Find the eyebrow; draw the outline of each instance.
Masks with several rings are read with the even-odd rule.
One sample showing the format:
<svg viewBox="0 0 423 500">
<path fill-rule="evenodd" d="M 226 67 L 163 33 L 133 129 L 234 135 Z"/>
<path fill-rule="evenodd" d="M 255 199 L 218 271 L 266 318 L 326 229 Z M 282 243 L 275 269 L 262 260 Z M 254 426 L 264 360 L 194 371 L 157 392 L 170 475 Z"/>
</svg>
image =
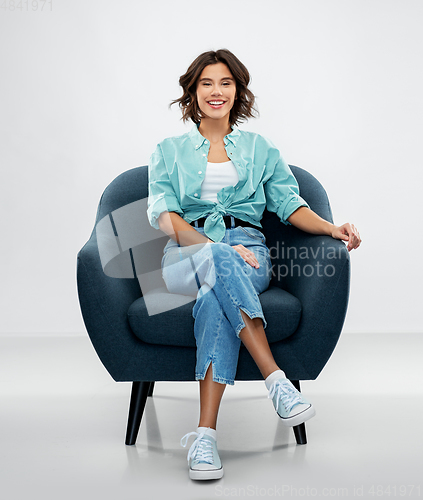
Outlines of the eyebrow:
<svg viewBox="0 0 423 500">
<path fill-rule="evenodd" d="M 221 81 L 225 80 L 229 80 L 233 81 L 235 80 L 231 77 L 224 77 L 226 78 L 222 78 Z M 213 81 L 212 80 L 211 78 L 203 78 L 199 80 L 199 82 L 207 80 L 209 81 Z"/>
</svg>

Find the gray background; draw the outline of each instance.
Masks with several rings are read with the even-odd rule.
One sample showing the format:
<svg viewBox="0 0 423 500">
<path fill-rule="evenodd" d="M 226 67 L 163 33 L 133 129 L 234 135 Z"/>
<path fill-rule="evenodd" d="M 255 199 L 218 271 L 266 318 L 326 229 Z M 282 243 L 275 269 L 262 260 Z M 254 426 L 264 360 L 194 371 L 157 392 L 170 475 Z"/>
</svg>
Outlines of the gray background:
<svg viewBox="0 0 423 500">
<path fill-rule="evenodd" d="M 156 144 L 165 137 L 186 132 L 192 125 L 182 125 L 178 108 L 168 109 L 169 102 L 181 95 L 178 80 L 193 59 L 203 51 L 227 47 L 247 66 L 252 76 L 251 90 L 256 94 L 260 117 L 239 127 L 260 133 L 273 140 L 289 163 L 306 168 L 322 182 L 328 192 L 337 224 L 352 221 L 359 229 L 363 239 L 362 247 L 352 254 L 352 286 L 350 304 L 344 332 L 422 332 L 420 283 L 422 279 L 421 246 L 421 139 L 423 135 L 423 42 L 422 38 L 423 2 L 416 0 L 262 0 L 229 0 L 225 2 L 171 1 L 54 1 L 33 10 L 0 8 L 0 80 L 1 206 L 2 222 L 1 333 L 85 334 L 76 294 L 75 256 L 88 238 L 93 226 L 97 204 L 106 185 L 121 172 L 146 163 Z"/>
</svg>

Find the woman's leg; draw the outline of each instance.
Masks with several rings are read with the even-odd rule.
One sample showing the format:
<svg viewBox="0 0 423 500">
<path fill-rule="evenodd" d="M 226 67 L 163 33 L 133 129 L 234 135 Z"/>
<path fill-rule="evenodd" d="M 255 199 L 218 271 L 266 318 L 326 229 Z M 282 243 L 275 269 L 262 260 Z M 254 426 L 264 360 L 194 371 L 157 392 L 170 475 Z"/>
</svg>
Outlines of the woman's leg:
<svg viewBox="0 0 423 500">
<path fill-rule="evenodd" d="M 235 376 L 240 344 L 240 339 L 244 343 L 258 366 L 264 378 L 278 369 L 269 347 L 263 326 L 263 320 L 259 317 L 251 319 L 244 311 L 240 310 L 245 326 L 241 331 L 239 338 L 234 335 L 233 327 L 228 320 L 216 295 L 215 290 L 203 285 L 203 293 L 198 296 L 193 312 L 196 319 L 195 332 L 198 347 L 197 361 L 203 360 L 197 364 L 197 375 L 208 358 L 212 356 L 217 366 L 217 374 L 221 374 L 220 381 L 224 371 L 226 377 L 232 381 Z M 205 377 L 200 382 L 200 414 L 199 427 L 210 427 L 216 430 L 217 417 L 220 404 L 226 385 L 213 380 L 213 367 L 210 363 Z M 254 274 L 249 275 L 254 288 L 260 289 L 268 286 L 263 281 L 264 260 L 260 258 L 262 265 L 262 275 L 257 280 Z M 226 353 L 225 363 L 222 363 L 222 353 Z M 267 271 L 268 281 L 271 277 Z M 227 271 L 230 266 L 226 265 Z"/>
<path fill-rule="evenodd" d="M 263 327 L 263 323 L 261 318 L 251 318 L 241 310 L 242 317 L 246 326 L 240 332 L 239 337 L 249 352 L 259 369 L 265 380 L 273 372 L 280 369 L 275 361 L 272 353 Z"/>
<path fill-rule="evenodd" d="M 229 252 L 213 252 L 209 244 L 207 249 L 204 245 L 193 245 L 189 247 L 179 247 L 170 241 L 170 248 L 162 262 L 165 282 L 170 292 L 196 296 L 196 302 L 193 308 L 194 326 L 194 334 L 197 346 L 195 374 L 195 378 L 199 381 L 200 403 L 199 427 L 209 427 L 216 430 L 217 418 L 221 400 L 227 384 L 233 384 L 236 371 L 241 341 L 234 333 L 233 325 L 229 321 L 224 312 L 216 293 L 221 281 L 216 282 L 216 273 L 215 262 L 222 260 L 226 262 L 235 251 L 226 246 Z M 230 302 L 225 297 L 225 303 Z M 225 254 L 222 259 L 221 253 Z"/>
<path fill-rule="evenodd" d="M 262 250 L 258 256 L 261 266 L 260 270 L 250 269 L 239 254 L 228 244 L 216 243 L 203 248 L 186 247 L 177 249 L 178 253 L 169 263 L 174 264 L 164 269 L 164 277 L 169 290 L 174 293 L 194 294 L 197 287 L 197 300 L 193 310 L 195 321 L 194 328 L 197 345 L 196 379 L 200 381 L 200 427 L 216 427 L 217 415 L 226 383 L 233 383 L 237 365 L 240 344 L 242 340 L 258 365 L 263 375 L 277 370 L 267 342 L 263 326 L 264 317 L 257 294 L 266 289 L 270 280 L 270 260 L 267 253 Z M 249 317 L 239 306 L 246 309 L 253 318 Z M 236 335 L 242 332 L 242 339 Z M 249 242 L 248 235 L 244 243 Z"/>
<path fill-rule="evenodd" d="M 216 430 L 218 412 L 220 404 L 226 385 L 224 384 L 213 381 L 212 365 L 210 364 L 204 379 L 199 381 L 200 391 L 200 415 L 198 427 L 209 427 Z"/>
<path fill-rule="evenodd" d="M 193 315 L 195 319 L 194 330 L 197 346 L 196 366 L 195 375 L 199 381 L 200 397 L 200 408 L 199 427 L 210 427 L 216 430 L 217 417 L 221 399 L 227 384 L 233 384 L 235 377 L 241 342 L 234 334 L 232 326 L 225 315 L 214 291 L 207 284 L 203 284 L 193 309 Z"/>
<path fill-rule="evenodd" d="M 256 363 L 264 379 L 279 368 L 274 359 L 269 346 L 264 330 L 261 318 L 250 319 L 241 309 L 241 314 L 246 326 L 241 331 L 239 337 Z M 226 385 L 213 381 L 212 365 L 210 364 L 205 376 L 204 380 L 200 380 L 200 410 L 199 427 L 209 427 L 216 429 L 218 413 L 221 401 Z"/>
<path fill-rule="evenodd" d="M 260 370 L 264 379 L 265 379 L 272 373 L 280 369 L 276 363 L 271 352 L 263 326 L 261 318 L 251 318 L 241 310 L 242 317 L 246 326 L 240 332 L 239 337 L 247 349 Z M 210 364 L 206 373 L 204 380 L 200 380 L 200 410 L 199 427 L 209 427 L 216 429 L 218 413 L 221 401 L 226 385 L 213 381 L 212 365 Z"/>
</svg>

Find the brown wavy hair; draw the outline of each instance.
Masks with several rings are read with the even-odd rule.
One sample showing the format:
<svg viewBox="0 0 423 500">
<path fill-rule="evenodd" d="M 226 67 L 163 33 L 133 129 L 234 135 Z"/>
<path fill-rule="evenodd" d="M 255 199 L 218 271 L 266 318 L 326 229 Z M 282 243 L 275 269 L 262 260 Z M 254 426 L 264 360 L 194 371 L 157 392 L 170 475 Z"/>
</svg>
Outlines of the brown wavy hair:
<svg viewBox="0 0 423 500">
<path fill-rule="evenodd" d="M 253 113 L 259 115 L 258 110 L 254 107 L 255 101 L 255 96 L 248 88 L 250 81 L 250 75 L 247 69 L 237 57 L 227 49 L 220 49 L 216 51 L 210 51 L 200 54 L 191 64 L 185 74 L 180 77 L 179 83 L 183 90 L 183 95 L 170 103 L 169 108 L 174 104 L 178 103 L 182 111 L 182 120 L 185 122 L 191 119 L 194 123 L 198 125 L 204 116 L 201 111 L 198 105 L 196 92 L 198 80 L 203 70 L 206 66 L 220 62 L 226 64 L 235 79 L 236 85 L 236 96 L 233 107 L 230 112 L 229 121 L 230 126 L 235 125 L 252 117 L 255 117 Z"/>
</svg>

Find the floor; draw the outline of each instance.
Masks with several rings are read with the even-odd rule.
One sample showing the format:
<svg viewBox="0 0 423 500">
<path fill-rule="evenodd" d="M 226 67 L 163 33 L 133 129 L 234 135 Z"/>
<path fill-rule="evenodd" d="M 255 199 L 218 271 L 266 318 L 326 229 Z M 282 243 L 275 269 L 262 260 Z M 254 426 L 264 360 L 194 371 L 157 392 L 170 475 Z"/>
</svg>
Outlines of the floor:
<svg viewBox="0 0 423 500">
<path fill-rule="evenodd" d="M 137 444 L 130 447 L 124 445 L 130 387 L 130 383 L 115 383 L 100 363 L 87 336 L 0 336 L 0 480 L 1 498 L 7 500 L 22 499 L 136 499 L 293 498 L 304 497 L 355 498 L 423 498 L 423 435 L 420 424 L 423 407 L 423 334 L 344 334 L 327 365 L 317 380 L 303 382 L 302 391 L 315 404 L 316 416 L 307 423 L 308 444 L 297 447 L 292 430 L 282 426 L 267 395 L 263 382 L 238 382 L 226 389 L 219 417 L 218 444 L 225 472 L 223 480 L 195 482 L 188 478 L 186 450 L 180 446 L 181 436 L 196 429 L 198 413 L 198 383 L 156 383 L 154 398 L 148 399 Z"/>
</svg>

